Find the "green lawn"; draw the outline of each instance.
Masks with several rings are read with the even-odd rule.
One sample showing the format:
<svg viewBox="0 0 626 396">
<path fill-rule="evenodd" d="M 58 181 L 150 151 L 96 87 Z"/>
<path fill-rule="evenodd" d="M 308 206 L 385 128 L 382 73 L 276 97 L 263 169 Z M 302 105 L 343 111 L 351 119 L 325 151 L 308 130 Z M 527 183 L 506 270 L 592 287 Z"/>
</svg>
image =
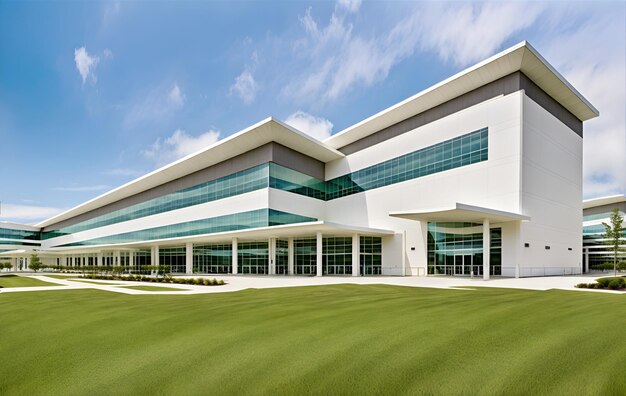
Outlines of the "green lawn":
<svg viewBox="0 0 626 396">
<path fill-rule="evenodd" d="M 593 292 L 539 291 L 479 288 L 474 291 L 426 289 L 377 285 L 338 285 L 328 286 L 249 290 L 241 292 L 194 295 L 162 295 L 132 296 L 96 290 L 77 290 L 0 294 L 1 342 L 0 395 L 67 395 L 244 394 L 291 395 L 380 394 L 428 394 L 575 395 L 626 394 L 626 342 L 626 296 Z"/>
<path fill-rule="evenodd" d="M 183 289 L 171 287 L 155 286 L 126 286 L 122 288 L 130 289 L 146 291 L 177 291 L 186 290 L 188 289 Z"/>
<path fill-rule="evenodd" d="M 5 288 L 21 287 L 42 286 L 60 286 L 59 284 L 47 282 L 38 279 L 13 275 L 2 275 L 0 278 L 0 287 Z"/>
</svg>

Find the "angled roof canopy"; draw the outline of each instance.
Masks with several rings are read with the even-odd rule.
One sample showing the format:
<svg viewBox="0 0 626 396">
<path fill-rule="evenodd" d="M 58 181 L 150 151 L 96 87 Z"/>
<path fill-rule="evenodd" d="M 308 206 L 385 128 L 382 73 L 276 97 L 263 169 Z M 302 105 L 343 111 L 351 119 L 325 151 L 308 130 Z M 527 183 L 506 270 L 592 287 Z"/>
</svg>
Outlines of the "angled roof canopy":
<svg viewBox="0 0 626 396">
<path fill-rule="evenodd" d="M 604 197 L 595 198 L 586 200 L 583 201 L 583 209 L 586 209 L 599 206 L 614 204 L 619 203 L 626 202 L 626 195 L 619 194 L 621 195 L 616 195 Z"/>
<path fill-rule="evenodd" d="M 270 117 L 254 125 L 219 141 L 214 144 L 147 174 L 51 218 L 35 225 L 39 227 L 44 227 L 89 211 L 149 189 L 191 173 L 208 167 L 249 151 L 270 142 L 275 142 L 320 161 L 326 162 L 343 157 L 342 153 L 311 137 L 271 117 Z"/>
<path fill-rule="evenodd" d="M 584 121 L 597 117 L 600 112 L 592 105 L 527 42 L 524 41 L 445 80 L 340 132 L 323 141 L 333 148 L 340 148 L 363 138 L 412 116 L 423 112 L 489 83 L 515 72 L 520 71 L 580 120 Z"/>
<path fill-rule="evenodd" d="M 521 214 L 459 203 L 449 207 L 420 209 L 407 211 L 390 212 L 389 216 L 419 221 L 444 222 L 465 222 L 482 223 L 486 218 L 492 223 L 498 223 L 512 221 L 517 221 L 530 220 L 530 217 Z"/>
</svg>

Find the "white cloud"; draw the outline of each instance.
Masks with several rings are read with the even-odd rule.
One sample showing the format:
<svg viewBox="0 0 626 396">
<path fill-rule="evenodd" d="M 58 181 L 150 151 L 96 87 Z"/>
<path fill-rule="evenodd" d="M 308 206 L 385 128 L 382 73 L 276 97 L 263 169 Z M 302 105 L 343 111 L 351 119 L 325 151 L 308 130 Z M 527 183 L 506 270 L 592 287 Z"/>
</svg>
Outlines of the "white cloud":
<svg viewBox="0 0 626 396">
<path fill-rule="evenodd" d="M 100 191 L 110 189 L 110 186 L 106 185 L 92 185 L 88 186 L 77 186 L 59 187 L 55 187 L 52 189 L 56 191 L 73 192 L 83 192 Z"/>
<path fill-rule="evenodd" d="M 302 132 L 306 133 L 316 139 L 321 141 L 331 136 L 333 125 L 329 120 L 319 117 L 317 117 L 302 111 L 297 111 L 289 116 L 285 121 L 285 123 Z"/>
<path fill-rule="evenodd" d="M 230 88 L 230 94 L 234 93 L 238 95 L 245 104 L 249 104 L 253 102 L 255 98 L 257 93 L 258 87 L 257 83 L 250 69 L 246 68 L 240 75 L 236 77 L 234 84 Z"/>
<path fill-rule="evenodd" d="M 107 48 L 106 47 L 103 51 L 103 55 L 105 59 L 108 59 L 113 57 L 113 54 L 111 50 Z"/>
<path fill-rule="evenodd" d="M 2 203 L 0 216 L 3 221 L 13 221 L 20 222 L 38 220 L 49 218 L 60 213 L 65 210 L 61 208 L 30 205 L 25 205 Z"/>
<path fill-rule="evenodd" d="M 359 10 L 362 3 L 362 0 L 338 0 L 336 5 L 340 8 L 344 9 L 349 12 L 356 12 Z"/>
<path fill-rule="evenodd" d="M 197 136 L 193 136 L 178 128 L 171 136 L 165 139 L 158 138 L 147 150 L 142 151 L 143 156 L 155 162 L 157 166 L 164 165 L 207 147 L 217 142 L 220 137 L 220 132 L 212 130 L 203 133 Z"/>
<path fill-rule="evenodd" d="M 169 102 L 173 105 L 177 107 L 182 107 L 185 101 L 185 96 L 182 92 L 178 84 L 174 82 L 174 84 L 170 90 L 168 96 Z"/>
<path fill-rule="evenodd" d="M 536 4 L 523 4 L 514 2 L 481 4 L 469 3 L 440 4 L 423 3 L 406 13 L 388 29 L 374 35 L 357 34 L 350 15 L 333 12 L 326 26 L 320 26 L 314 19 L 309 7 L 300 21 L 306 33 L 305 37 L 295 41 L 293 48 L 295 58 L 305 60 L 308 66 L 300 69 L 284 87 L 283 92 L 289 98 L 304 102 L 335 100 L 351 88 L 358 86 L 370 86 L 384 80 L 394 66 L 420 49 L 436 53 L 442 60 L 462 66 L 493 54 L 512 35 L 531 25 L 538 17 L 542 8 Z"/>
<path fill-rule="evenodd" d="M 148 92 L 143 99 L 137 100 L 135 104 L 131 106 L 125 117 L 124 122 L 127 126 L 145 122 L 153 122 L 162 120 L 169 117 L 185 105 L 186 97 L 179 85 L 175 82 L 172 86 L 163 84 Z"/>
<path fill-rule="evenodd" d="M 435 4 L 424 13 L 419 19 L 419 30 L 420 44 L 422 48 L 436 53 L 445 63 L 450 61 L 459 66 L 465 66 L 486 58 L 494 54 L 508 38 L 533 24 L 540 16 L 545 7 L 539 3 L 507 2 L 502 3 L 492 2 L 487 3 L 443 4 Z"/>
<path fill-rule="evenodd" d="M 103 27 L 107 27 L 115 17 L 119 14 L 121 7 L 120 3 L 119 1 L 115 1 L 106 4 L 104 10 L 102 18 L 102 23 Z"/>
<path fill-rule="evenodd" d="M 623 22 L 626 14 L 624 6 L 604 4 L 612 10 L 601 15 L 594 14 L 592 10 L 586 22 L 576 24 L 575 28 L 550 35 L 539 44 L 539 49 L 546 57 L 600 112 L 600 117 L 584 123 L 583 158 L 584 196 L 588 198 L 622 193 L 626 193 L 626 89 L 626 27 Z"/>
<path fill-rule="evenodd" d="M 97 79 L 94 72 L 96 67 L 100 60 L 98 56 L 90 56 L 84 47 L 82 47 L 75 50 L 74 58 L 76 67 L 82 78 L 83 84 L 90 78 L 92 82 L 96 83 Z"/>
</svg>

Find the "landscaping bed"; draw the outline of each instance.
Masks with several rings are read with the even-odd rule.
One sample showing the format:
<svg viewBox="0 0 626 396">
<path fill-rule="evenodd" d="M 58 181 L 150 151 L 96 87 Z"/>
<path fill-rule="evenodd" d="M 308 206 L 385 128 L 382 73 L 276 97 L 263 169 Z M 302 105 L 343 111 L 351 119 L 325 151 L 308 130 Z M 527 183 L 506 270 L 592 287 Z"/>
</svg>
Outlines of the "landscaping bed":
<svg viewBox="0 0 626 396">
<path fill-rule="evenodd" d="M 156 283 L 184 284 L 202 286 L 218 286 L 226 284 L 223 280 L 204 278 L 174 278 L 167 276 L 163 277 L 159 277 L 139 275 L 97 275 L 94 274 L 90 275 L 85 275 L 80 278 L 83 279 L 110 280 L 135 281 Z"/>
<path fill-rule="evenodd" d="M 595 283 L 581 283 L 576 285 L 577 288 L 598 289 L 606 289 L 611 290 L 626 291 L 626 277 L 622 276 L 623 277 L 606 277 L 597 279 Z"/>
</svg>

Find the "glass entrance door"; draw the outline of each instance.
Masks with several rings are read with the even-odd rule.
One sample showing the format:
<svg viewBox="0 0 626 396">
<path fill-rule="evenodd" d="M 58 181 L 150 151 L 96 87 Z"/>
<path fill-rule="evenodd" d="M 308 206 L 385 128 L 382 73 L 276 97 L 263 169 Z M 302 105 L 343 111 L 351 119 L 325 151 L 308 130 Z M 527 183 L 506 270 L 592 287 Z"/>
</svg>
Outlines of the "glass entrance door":
<svg viewBox="0 0 626 396">
<path fill-rule="evenodd" d="M 454 276 L 470 276 L 473 269 L 475 277 L 477 273 L 476 267 L 473 266 L 473 256 L 469 254 L 460 254 L 454 256 Z"/>
</svg>

